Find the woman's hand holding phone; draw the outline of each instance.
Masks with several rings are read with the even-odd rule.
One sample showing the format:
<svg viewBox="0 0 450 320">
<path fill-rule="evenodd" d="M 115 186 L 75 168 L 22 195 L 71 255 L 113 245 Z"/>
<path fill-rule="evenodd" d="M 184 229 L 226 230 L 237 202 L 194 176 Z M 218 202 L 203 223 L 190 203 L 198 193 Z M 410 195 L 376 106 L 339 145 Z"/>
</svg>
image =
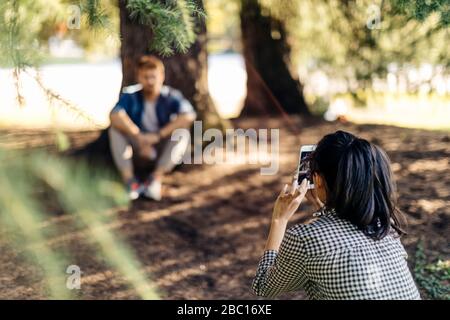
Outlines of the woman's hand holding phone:
<svg viewBox="0 0 450 320">
<path fill-rule="evenodd" d="M 266 244 L 265 250 L 273 250 L 278 251 L 282 241 L 289 220 L 296 211 L 306 194 L 308 182 L 304 178 L 299 187 L 296 177 L 290 186 L 290 190 L 288 190 L 288 185 L 286 184 L 277 199 L 274 206 L 272 218 L 269 235 Z"/>
<path fill-rule="evenodd" d="M 284 187 L 276 200 L 274 208 L 272 217 L 272 221 L 282 221 L 287 222 L 293 215 L 297 210 L 299 206 L 304 198 L 308 190 L 308 184 L 307 179 L 304 179 L 298 187 L 297 182 L 295 178 L 289 189 L 287 183 Z"/>
</svg>

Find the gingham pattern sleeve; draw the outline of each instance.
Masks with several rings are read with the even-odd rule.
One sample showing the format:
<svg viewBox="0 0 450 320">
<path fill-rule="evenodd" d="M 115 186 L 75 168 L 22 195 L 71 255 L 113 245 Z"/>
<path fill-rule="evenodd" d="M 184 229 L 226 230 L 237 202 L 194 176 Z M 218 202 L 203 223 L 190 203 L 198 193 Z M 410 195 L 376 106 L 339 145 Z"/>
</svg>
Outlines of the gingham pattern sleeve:
<svg viewBox="0 0 450 320">
<path fill-rule="evenodd" d="M 288 230 L 285 235 L 281 244 L 279 252 L 272 250 L 265 251 L 259 263 L 256 274 L 252 284 L 252 290 L 256 295 L 266 297 L 276 297 L 279 293 L 301 289 L 307 280 L 304 268 L 302 268 L 303 261 L 302 246 L 299 237 Z"/>
</svg>

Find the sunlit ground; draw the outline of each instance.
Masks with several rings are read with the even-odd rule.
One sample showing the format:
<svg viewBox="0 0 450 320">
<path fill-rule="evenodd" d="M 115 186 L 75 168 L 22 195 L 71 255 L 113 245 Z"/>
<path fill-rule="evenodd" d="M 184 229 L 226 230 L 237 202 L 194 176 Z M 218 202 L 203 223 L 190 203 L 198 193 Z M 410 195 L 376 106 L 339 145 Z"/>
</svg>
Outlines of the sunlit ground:
<svg viewBox="0 0 450 320">
<path fill-rule="evenodd" d="M 404 127 L 409 127 L 429 129 L 450 130 L 450 96 L 438 95 L 422 95 L 394 94 L 389 93 L 381 95 L 377 100 L 369 100 L 366 108 L 349 107 L 348 112 L 348 119 L 357 123 L 370 123 L 394 125 Z"/>
<path fill-rule="evenodd" d="M 55 64 L 43 66 L 40 73 L 45 86 L 76 106 L 76 110 L 61 105 L 55 100 L 51 103 L 32 76 L 33 72 L 21 74 L 19 89 L 24 98 L 24 104 L 20 107 L 17 101 L 17 92 L 11 69 L 0 69 L 0 86 L 2 90 L 0 97 L 0 127 L 5 128 L 47 128 L 56 127 L 68 130 L 100 128 L 108 125 L 108 115 L 117 100 L 121 81 L 121 69 L 119 59 L 98 63 Z M 450 130 L 450 95 L 380 93 L 373 97 L 369 97 L 366 108 L 353 107 L 346 97 L 334 99 L 335 104 L 337 100 L 338 109 L 345 108 L 345 114 L 348 119 L 357 123 L 369 123 L 388 124 L 407 127 Z M 211 95 L 221 115 L 226 118 L 236 117 L 240 112 L 246 93 L 246 74 L 243 59 L 239 54 L 216 54 L 209 57 L 209 86 Z"/>
</svg>

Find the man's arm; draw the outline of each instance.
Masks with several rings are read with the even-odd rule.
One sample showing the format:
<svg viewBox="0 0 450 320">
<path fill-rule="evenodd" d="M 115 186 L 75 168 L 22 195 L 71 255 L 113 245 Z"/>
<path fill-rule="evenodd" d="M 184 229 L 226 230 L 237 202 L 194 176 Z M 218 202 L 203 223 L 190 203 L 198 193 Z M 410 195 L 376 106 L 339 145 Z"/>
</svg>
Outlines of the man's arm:
<svg viewBox="0 0 450 320">
<path fill-rule="evenodd" d="M 179 128 L 189 128 L 196 117 L 196 115 L 191 113 L 181 113 L 183 114 L 178 114 L 178 115 L 175 120 L 169 122 L 167 125 L 160 129 L 159 134 L 161 139 L 167 138 L 171 135 L 173 131 Z"/>
<path fill-rule="evenodd" d="M 127 114 L 125 110 L 124 111 L 123 109 L 116 112 L 112 112 L 110 115 L 111 126 L 118 130 L 127 136 L 131 138 L 135 138 L 140 134 L 140 130 L 138 126 L 133 122 Z"/>
<path fill-rule="evenodd" d="M 197 115 L 191 103 L 185 98 L 183 96 L 180 91 L 176 90 L 172 90 L 172 97 L 177 100 L 176 108 L 172 112 L 178 116 L 175 119 L 171 121 L 159 130 L 159 137 L 162 139 L 169 138 L 174 130 L 181 128 L 189 128 L 194 120 L 196 119 Z"/>
</svg>

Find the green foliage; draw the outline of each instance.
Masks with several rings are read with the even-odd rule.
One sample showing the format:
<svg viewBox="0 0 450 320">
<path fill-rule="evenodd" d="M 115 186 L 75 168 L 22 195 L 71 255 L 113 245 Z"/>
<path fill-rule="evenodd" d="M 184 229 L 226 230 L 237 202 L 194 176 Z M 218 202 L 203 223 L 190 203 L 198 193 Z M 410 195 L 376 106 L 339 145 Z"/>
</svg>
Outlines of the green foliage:
<svg viewBox="0 0 450 320">
<path fill-rule="evenodd" d="M 66 134 L 59 130 L 56 130 L 55 133 L 55 140 L 58 151 L 62 152 L 67 151 L 70 147 L 70 142 L 68 137 Z"/>
<path fill-rule="evenodd" d="M 207 13 L 209 18 L 206 20 L 208 35 L 208 53 L 222 52 L 228 50 L 238 51 L 241 45 L 240 40 L 239 2 L 236 0 L 208 0 L 204 1 Z"/>
<path fill-rule="evenodd" d="M 0 63 L 20 69 L 30 66 L 37 66 L 41 62 L 48 37 L 58 24 L 65 24 L 69 18 L 67 11 L 70 5 L 78 5 L 81 13 L 80 20 L 83 24 L 81 28 L 70 31 L 71 35 L 82 42 L 85 47 L 93 46 L 99 39 L 96 35 L 105 31 L 110 37 L 117 37 L 117 7 L 115 1 L 85 0 L 76 1 L 64 0 L 5 0 L 0 2 Z M 169 1 L 129 0 L 127 6 L 131 17 L 148 26 L 154 34 L 150 46 L 165 56 L 177 52 L 185 52 L 195 40 L 195 18 L 205 18 L 204 10 L 198 6 L 196 1 L 192 0 Z"/>
<path fill-rule="evenodd" d="M 406 0 L 391 0 L 392 6 L 397 12 L 406 16 L 409 18 L 415 19 L 422 22 L 426 20 L 430 15 L 435 13 L 440 16 L 440 25 L 448 27 L 450 24 L 450 2 L 447 0 L 418 0 L 414 1 Z"/>
<path fill-rule="evenodd" d="M 305 98 L 311 111 L 314 115 L 321 116 L 323 116 L 326 111 L 327 111 L 330 104 L 329 98 L 328 97 L 318 96 L 308 96 L 308 94 Z"/>
<path fill-rule="evenodd" d="M 65 289 L 64 277 L 63 273 L 67 265 L 61 256 L 51 250 L 45 243 L 45 237 L 38 227 L 45 221 L 45 217 L 36 200 L 31 197 L 32 189 L 27 177 L 27 173 L 22 166 L 25 158 L 18 158 L 14 156 L 6 157 L 5 153 L 0 153 L 0 219 L 2 226 L 8 230 L 14 236 L 9 238 L 14 241 L 16 246 L 21 249 L 27 250 L 29 259 L 39 265 L 43 270 L 49 292 L 49 297 L 56 299 L 66 299 L 70 297 L 69 291 Z"/>
<path fill-rule="evenodd" d="M 168 1 L 129 0 L 127 3 L 127 8 L 130 12 L 130 17 L 137 20 L 141 24 L 149 26 L 153 32 L 154 37 L 151 43 L 151 48 L 159 52 L 163 55 L 172 55 L 175 51 L 186 52 L 195 39 L 194 27 L 195 25 L 195 17 L 204 18 L 204 14 L 203 10 L 199 9 L 194 1 L 186 0 Z"/>
<path fill-rule="evenodd" d="M 82 3 L 81 10 L 82 12 L 86 12 L 87 22 L 90 27 L 96 28 L 100 27 L 104 27 L 109 23 L 107 14 L 105 10 L 101 5 L 99 0 L 86 0 L 83 6 L 83 4 Z"/>
<path fill-rule="evenodd" d="M 82 15 L 79 29 L 69 29 L 65 36 L 74 39 L 85 51 L 88 56 L 92 54 L 101 54 L 105 56 L 116 57 L 120 48 L 119 25 L 119 12 L 116 0 L 84 0 L 79 2 L 80 10 Z M 67 23 L 68 16 L 61 23 Z M 78 5 L 78 2 L 73 3 Z M 42 39 L 45 40 L 44 36 Z"/>
<path fill-rule="evenodd" d="M 426 293 L 431 299 L 437 299 L 450 300 L 450 261 L 444 262 L 440 260 L 434 263 L 430 264 L 427 261 L 427 257 L 424 250 L 423 242 L 421 240 L 417 246 L 415 256 L 414 276 L 418 284 Z"/>
<path fill-rule="evenodd" d="M 61 13 L 61 4 L 56 1 L 34 0 L 8 0 L 0 2 L 0 63 L 13 66 L 20 69 L 38 64 L 42 57 L 42 45 L 39 43 L 37 35 L 41 32 L 46 21 L 53 18 Z"/>
<path fill-rule="evenodd" d="M 346 82 L 352 91 L 371 86 L 373 78 L 381 78 L 387 75 L 389 64 L 396 63 L 400 67 L 425 63 L 448 65 L 450 59 L 448 51 L 449 32 L 439 20 L 438 11 L 445 15 L 444 5 L 440 6 L 433 5 L 434 11 L 430 9 L 420 21 L 412 19 L 405 13 L 401 15 L 396 3 L 420 3 L 425 1 L 392 1 L 352 0 L 348 1 L 338 0 L 290 0 L 279 2 L 272 0 L 260 0 L 270 14 L 283 20 L 289 32 L 288 42 L 293 48 L 292 58 L 295 64 L 300 66 L 305 76 L 311 71 L 319 69 L 325 72 L 330 78 Z"/>
<path fill-rule="evenodd" d="M 44 277 L 47 283 L 50 298 L 66 299 L 72 297 L 65 285 L 65 271 L 68 265 L 68 259 L 63 257 L 61 253 L 57 252 L 48 244 L 50 237 L 56 233 L 46 221 L 51 218 L 45 211 L 46 201 L 42 194 L 47 193 L 52 194 L 65 213 L 72 215 L 79 228 L 88 232 L 88 237 L 97 249 L 96 255 L 102 258 L 116 271 L 122 276 L 142 299 L 155 299 L 159 296 L 141 270 L 141 266 L 131 250 L 119 236 L 110 231 L 107 226 L 112 218 L 105 214 L 106 209 L 126 203 L 127 199 L 120 183 L 116 182 L 108 173 L 98 169 L 88 168 L 84 163 L 73 163 L 51 156 L 38 153 L 25 154 L 0 151 L 0 221 L 11 235 L 8 239 L 14 239 L 14 248 L 24 250 L 31 261 L 44 270 Z M 47 225 L 44 231 L 43 224 Z"/>
</svg>

